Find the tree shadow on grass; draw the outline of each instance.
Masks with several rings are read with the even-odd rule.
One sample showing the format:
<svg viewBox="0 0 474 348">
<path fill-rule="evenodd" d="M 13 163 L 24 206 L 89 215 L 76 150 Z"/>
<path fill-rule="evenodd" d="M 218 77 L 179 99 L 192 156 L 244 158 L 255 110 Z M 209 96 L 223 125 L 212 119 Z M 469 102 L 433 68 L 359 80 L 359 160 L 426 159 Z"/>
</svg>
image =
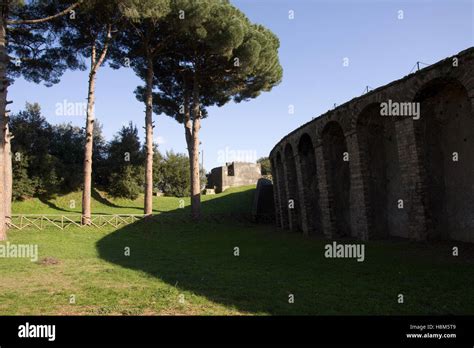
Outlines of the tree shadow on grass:
<svg viewBox="0 0 474 348">
<path fill-rule="evenodd" d="M 143 206 L 139 206 L 137 207 L 135 206 L 119 205 L 111 201 L 104 195 L 96 189 L 92 189 L 91 193 L 91 197 L 95 200 L 103 205 L 108 207 L 121 209 L 128 213 L 129 211 L 134 210 L 138 210 L 135 213 L 139 214 L 143 210 Z M 153 209 L 153 212 L 157 213 L 161 211 L 157 209 Z M 97 209 L 95 210 L 99 210 L 101 209 Z"/>
<path fill-rule="evenodd" d="M 324 257 L 326 240 L 309 239 L 294 233 L 283 233 L 271 225 L 258 225 L 250 222 L 250 213 L 252 190 L 220 196 L 203 203 L 204 218 L 199 222 L 192 222 L 189 217 L 190 207 L 156 215 L 152 218 L 128 225 L 109 234 L 97 242 L 96 246 L 102 259 L 125 268 L 144 272 L 174 287 L 187 298 L 193 294 L 204 297 L 213 302 L 225 306 L 232 313 L 285 315 L 350 314 L 422 314 L 463 313 L 463 309 L 455 302 L 446 303 L 446 294 L 462 286 L 463 278 L 452 276 L 452 265 L 446 264 L 434 269 L 433 264 L 414 261 L 404 255 L 404 250 L 414 248 L 407 242 L 384 242 L 368 244 L 366 251 L 369 256 L 364 262 L 358 262 L 354 259 L 333 259 Z M 402 289 L 410 289 L 413 299 L 411 306 L 400 306 L 392 298 Z M 446 304 L 446 308 L 433 309 L 426 301 L 426 289 L 430 289 L 430 298 Z M 424 249 L 425 258 L 432 258 L 438 252 Z M 204 303 L 202 314 L 213 314 Z M 130 256 L 124 256 L 125 247 L 130 247 Z M 248 209 L 236 210 L 240 206 Z"/>
<path fill-rule="evenodd" d="M 75 211 L 62 208 L 57 205 L 49 200 L 49 198 L 44 196 L 39 196 L 38 198 L 42 203 L 55 210 L 57 210 L 69 213 L 74 213 Z"/>
<path fill-rule="evenodd" d="M 124 227 L 106 236 L 96 243 L 101 258 L 123 267 L 143 271 L 173 286 L 186 294 L 192 293 L 203 296 L 216 303 L 223 304 L 231 311 L 245 313 L 276 314 L 315 314 L 315 304 L 309 295 L 311 286 L 307 282 L 312 282 L 311 267 L 304 272 L 295 272 L 295 268 L 303 269 L 308 253 L 315 254 L 315 244 L 310 242 L 310 248 L 300 237 L 278 233 L 272 225 L 257 225 L 250 222 L 250 209 L 253 190 L 226 195 L 203 203 L 203 219 L 199 222 L 191 222 L 189 215 L 190 211 L 189 207 L 162 214 Z M 301 304 L 292 304 L 288 303 L 289 295 L 304 277 L 305 296 L 300 293 Z M 222 209 L 248 200 L 247 210 L 235 211 Z M 130 247 L 131 256 L 124 256 L 124 247 Z M 291 247 L 304 253 L 291 253 Z M 303 297 L 307 297 L 307 302 L 303 305 Z"/>
<path fill-rule="evenodd" d="M 91 190 L 91 197 L 98 202 L 106 206 L 114 208 L 124 208 L 124 207 L 117 205 L 112 202 L 105 197 L 98 191 L 95 188 Z"/>
</svg>

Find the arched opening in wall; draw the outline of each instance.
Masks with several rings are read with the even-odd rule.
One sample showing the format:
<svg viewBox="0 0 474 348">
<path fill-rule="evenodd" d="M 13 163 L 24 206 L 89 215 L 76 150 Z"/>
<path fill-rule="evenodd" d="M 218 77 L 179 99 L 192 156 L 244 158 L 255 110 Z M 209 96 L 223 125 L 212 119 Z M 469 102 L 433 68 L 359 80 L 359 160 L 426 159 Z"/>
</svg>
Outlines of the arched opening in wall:
<svg viewBox="0 0 474 348">
<path fill-rule="evenodd" d="M 309 234 L 313 234 L 322 235 L 321 215 L 319 203 L 319 194 L 316 159 L 312 141 L 310 136 L 306 133 L 301 136 L 298 146 L 298 152 L 300 160 L 301 171 L 304 188 L 304 198 Z"/>
<path fill-rule="evenodd" d="M 281 219 L 280 223 L 282 228 L 288 228 L 288 198 L 287 198 L 285 182 L 283 164 L 280 152 L 277 153 L 276 166 L 277 177 L 278 183 L 277 183 L 280 200 L 279 205 L 280 203 L 280 208 L 281 214 L 280 219 Z"/>
<path fill-rule="evenodd" d="M 415 121 L 417 142 L 421 151 L 420 155 L 425 174 L 426 188 L 427 214 L 431 229 L 432 237 L 445 238 L 470 242 L 474 242 L 474 123 L 474 115 L 466 88 L 456 80 L 439 78 L 432 81 L 422 88 L 417 95 L 415 102 L 420 102 L 420 120 Z"/>
<path fill-rule="evenodd" d="M 298 185 L 296 167 L 293 149 L 290 144 L 286 144 L 284 155 L 285 160 L 286 174 L 286 181 L 288 188 L 288 200 L 290 209 L 289 210 L 290 226 L 295 230 L 301 230 L 301 219 L 300 204 L 298 194 Z"/>
<path fill-rule="evenodd" d="M 337 237 L 347 237 L 351 236 L 350 210 L 350 173 L 348 153 L 346 141 L 342 128 L 337 122 L 331 121 L 324 128 L 322 134 L 323 150 L 326 172 L 331 224 L 334 226 Z"/>
<path fill-rule="evenodd" d="M 356 128 L 358 142 L 361 161 L 361 169 L 365 179 L 364 183 L 366 190 L 368 223 L 369 227 L 369 237 L 374 238 L 383 238 L 389 235 L 402 236 L 407 236 L 406 220 L 397 204 L 402 195 L 401 175 L 398 154 L 394 118 L 381 116 L 381 104 L 374 103 L 367 106 L 358 116 Z"/>
</svg>

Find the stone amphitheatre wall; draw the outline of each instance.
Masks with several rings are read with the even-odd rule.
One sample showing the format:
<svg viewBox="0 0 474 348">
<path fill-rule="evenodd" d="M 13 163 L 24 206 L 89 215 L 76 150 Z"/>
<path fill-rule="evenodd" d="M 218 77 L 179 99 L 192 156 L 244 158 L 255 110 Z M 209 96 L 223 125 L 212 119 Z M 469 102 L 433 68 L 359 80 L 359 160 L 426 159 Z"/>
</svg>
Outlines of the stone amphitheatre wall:
<svg viewBox="0 0 474 348">
<path fill-rule="evenodd" d="M 363 240 L 384 238 L 395 236 L 418 240 L 445 239 L 474 242 L 474 47 L 469 49 L 352 100 L 306 123 L 280 140 L 270 153 L 274 186 L 275 215 L 278 227 L 330 238 L 350 237 Z M 390 102 L 394 105 L 419 107 L 419 119 L 415 116 L 382 116 L 382 104 Z"/>
</svg>

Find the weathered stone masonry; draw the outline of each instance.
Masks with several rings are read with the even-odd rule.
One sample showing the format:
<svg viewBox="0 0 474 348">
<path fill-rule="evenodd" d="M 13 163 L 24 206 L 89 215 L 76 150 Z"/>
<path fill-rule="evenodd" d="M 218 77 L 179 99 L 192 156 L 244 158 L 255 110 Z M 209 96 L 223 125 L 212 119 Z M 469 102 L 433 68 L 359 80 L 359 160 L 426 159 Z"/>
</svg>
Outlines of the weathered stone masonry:
<svg viewBox="0 0 474 348">
<path fill-rule="evenodd" d="M 208 180 L 207 187 L 213 189 L 218 193 L 225 191 L 227 188 L 232 187 L 256 184 L 261 175 L 261 166 L 259 163 L 231 162 L 224 166 L 213 168 L 208 176 Z"/>
<path fill-rule="evenodd" d="M 365 240 L 398 236 L 417 240 L 446 239 L 474 242 L 474 48 L 470 48 L 446 59 L 352 100 L 303 125 L 286 136 L 271 150 L 270 157 L 274 182 L 274 195 L 276 222 L 279 227 L 328 238 L 350 237 Z M 381 116 L 381 104 L 389 101 L 401 103 L 420 103 L 420 118 L 405 116 Z"/>
</svg>

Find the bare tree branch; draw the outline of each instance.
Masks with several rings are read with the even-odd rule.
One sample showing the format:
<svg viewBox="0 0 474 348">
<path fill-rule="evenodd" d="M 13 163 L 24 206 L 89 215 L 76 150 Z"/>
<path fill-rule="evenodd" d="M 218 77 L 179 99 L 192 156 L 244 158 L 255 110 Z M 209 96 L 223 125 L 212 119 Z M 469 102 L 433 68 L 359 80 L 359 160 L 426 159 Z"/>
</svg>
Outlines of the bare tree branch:
<svg viewBox="0 0 474 348">
<path fill-rule="evenodd" d="M 7 23 L 9 25 L 13 25 L 32 24 L 37 24 L 46 22 L 64 15 L 71 11 L 75 8 L 79 6 L 83 1 L 84 0 L 78 0 L 78 1 L 66 9 L 54 15 L 43 18 L 38 19 L 26 20 L 8 20 Z"/>
<path fill-rule="evenodd" d="M 94 69 L 95 70 L 96 68 L 101 66 L 104 60 L 108 50 L 109 44 L 111 40 L 112 32 L 112 26 L 110 23 L 107 27 L 107 34 L 106 39 L 104 43 L 104 46 L 100 55 L 99 58 L 95 64 Z"/>
</svg>

